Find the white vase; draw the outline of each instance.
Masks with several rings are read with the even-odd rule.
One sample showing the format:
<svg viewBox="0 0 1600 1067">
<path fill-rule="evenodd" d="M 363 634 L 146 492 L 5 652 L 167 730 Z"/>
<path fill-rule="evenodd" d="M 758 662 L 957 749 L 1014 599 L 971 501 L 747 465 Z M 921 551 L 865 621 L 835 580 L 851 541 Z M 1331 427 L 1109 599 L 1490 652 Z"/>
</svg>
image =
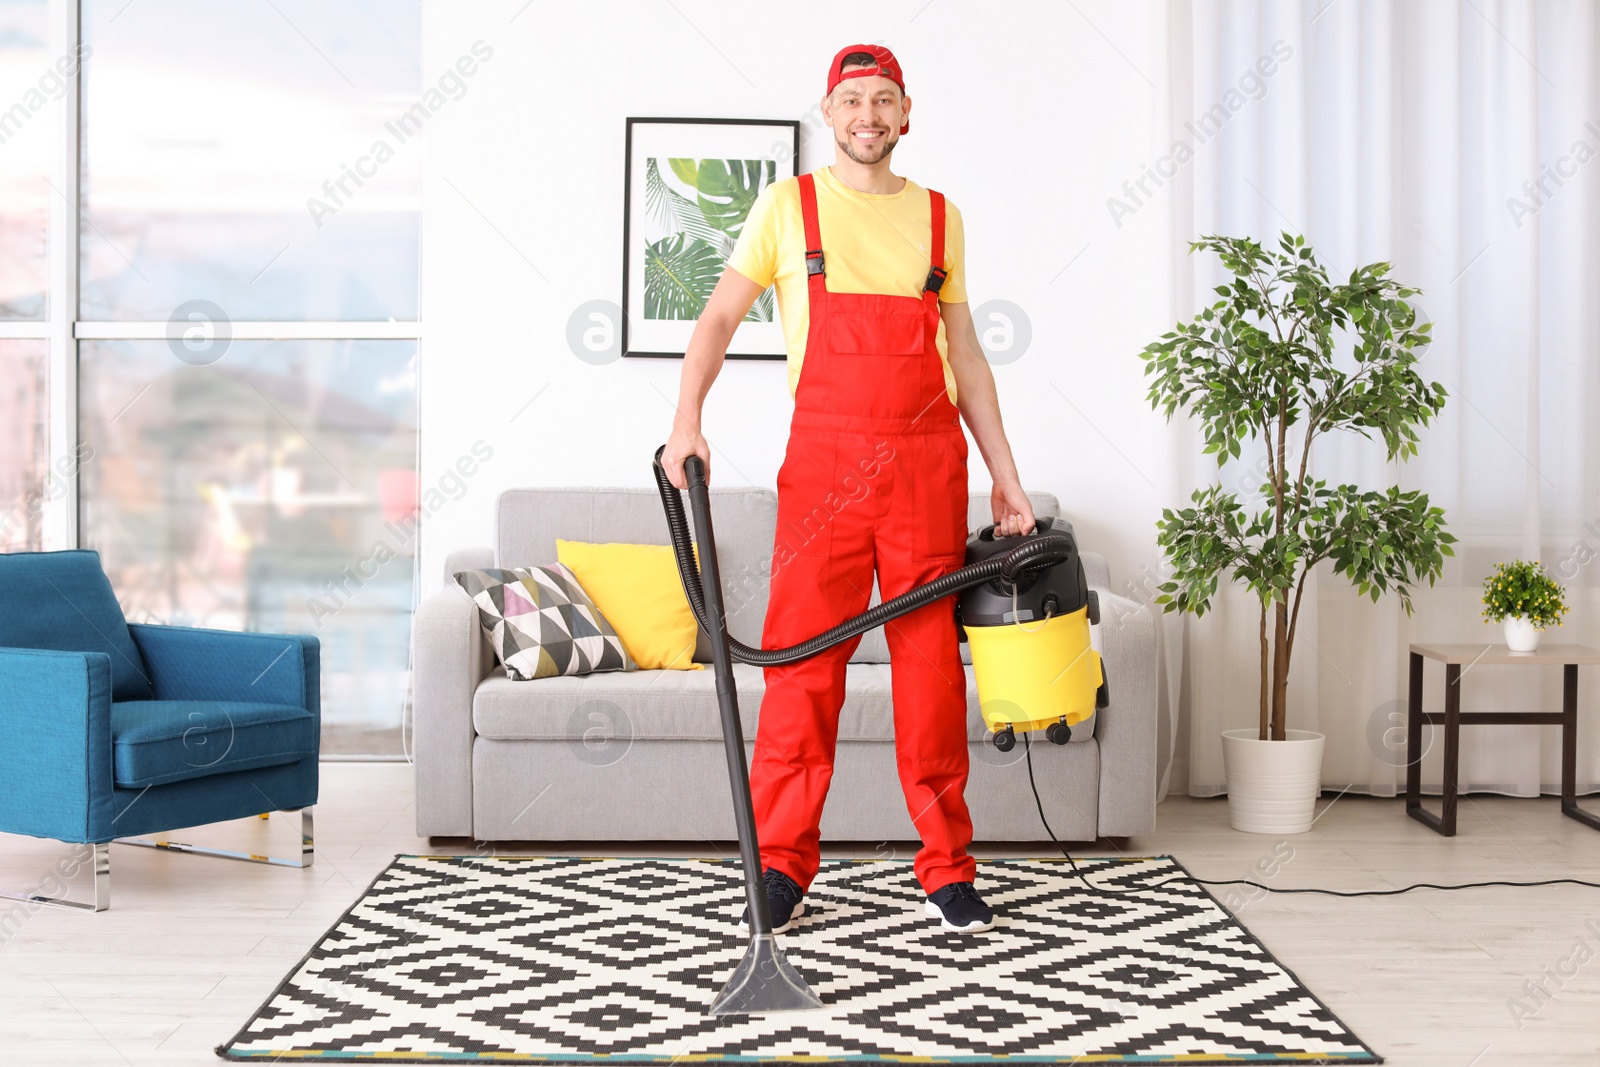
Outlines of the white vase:
<svg viewBox="0 0 1600 1067">
<path fill-rule="evenodd" d="M 1537 650 L 1541 631 L 1533 625 L 1530 620 L 1519 616 L 1506 616 L 1503 621 L 1503 627 L 1505 642 L 1509 650 L 1516 652 L 1532 652 Z"/>
<path fill-rule="evenodd" d="M 1320 769 L 1325 736 L 1311 731 L 1286 730 L 1286 741 L 1260 741 L 1256 728 L 1224 731 L 1222 735 L 1230 824 L 1235 830 L 1266 834 L 1298 834 L 1310 830 L 1315 805 L 1320 792 Z"/>
</svg>

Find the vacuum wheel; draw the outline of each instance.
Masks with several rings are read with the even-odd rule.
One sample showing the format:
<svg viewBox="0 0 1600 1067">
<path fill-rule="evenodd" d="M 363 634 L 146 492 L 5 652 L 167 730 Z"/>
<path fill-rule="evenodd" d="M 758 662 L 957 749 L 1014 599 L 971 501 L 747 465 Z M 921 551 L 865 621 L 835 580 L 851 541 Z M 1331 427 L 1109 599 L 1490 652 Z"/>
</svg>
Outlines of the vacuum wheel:
<svg viewBox="0 0 1600 1067">
<path fill-rule="evenodd" d="M 1016 741 L 1015 733 L 1010 725 L 993 734 L 993 742 L 997 751 L 1008 752 L 1014 748 Z"/>
<path fill-rule="evenodd" d="M 1048 726 L 1046 732 L 1047 739 L 1055 745 L 1065 745 L 1070 741 L 1071 731 L 1069 724 L 1064 719 Z"/>
<path fill-rule="evenodd" d="M 1109 706 L 1109 687 L 1108 678 L 1103 674 L 1102 682 L 1097 690 L 1096 697 L 1096 710 L 1102 710 Z"/>
<path fill-rule="evenodd" d="M 1087 592 L 1088 620 L 1091 624 L 1098 625 L 1100 622 L 1100 613 L 1099 602 L 1097 592 L 1092 589 Z"/>
</svg>

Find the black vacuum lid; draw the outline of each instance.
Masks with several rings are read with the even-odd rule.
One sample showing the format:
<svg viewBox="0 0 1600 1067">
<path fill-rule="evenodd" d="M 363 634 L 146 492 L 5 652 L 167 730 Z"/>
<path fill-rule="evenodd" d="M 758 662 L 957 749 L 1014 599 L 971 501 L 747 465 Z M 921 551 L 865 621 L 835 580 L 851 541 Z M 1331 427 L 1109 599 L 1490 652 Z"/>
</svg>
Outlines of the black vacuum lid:
<svg viewBox="0 0 1600 1067">
<path fill-rule="evenodd" d="M 1014 585 L 1000 578 L 963 590 L 958 597 L 958 617 L 963 626 L 993 626 L 1032 621 L 1074 612 L 1086 606 L 1088 590 L 1071 523 L 1058 517 L 1037 519 L 1033 532 L 1023 536 L 995 537 L 993 524 L 980 529 L 967 543 L 965 563 L 969 565 L 1011 552 L 1029 539 L 1046 534 L 1065 535 L 1075 541 L 1067 559 L 1047 568 L 1023 573 Z"/>
</svg>

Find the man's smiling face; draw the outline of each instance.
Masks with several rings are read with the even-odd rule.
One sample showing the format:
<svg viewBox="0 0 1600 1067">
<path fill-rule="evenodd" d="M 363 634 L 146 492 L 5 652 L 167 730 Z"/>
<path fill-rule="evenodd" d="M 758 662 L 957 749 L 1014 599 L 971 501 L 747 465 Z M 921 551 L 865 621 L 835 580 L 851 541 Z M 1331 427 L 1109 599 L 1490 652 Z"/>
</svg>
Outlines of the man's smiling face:
<svg viewBox="0 0 1600 1067">
<path fill-rule="evenodd" d="M 859 163 L 871 165 L 883 161 L 898 142 L 900 129 L 909 114 L 911 98 L 902 95 L 899 85 L 880 74 L 846 79 L 836 86 L 823 105 L 824 113 L 834 130 L 836 142 L 849 157 Z M 850 64 L 844 70 L 860 69 L 864 65 Z"/>
</svg>

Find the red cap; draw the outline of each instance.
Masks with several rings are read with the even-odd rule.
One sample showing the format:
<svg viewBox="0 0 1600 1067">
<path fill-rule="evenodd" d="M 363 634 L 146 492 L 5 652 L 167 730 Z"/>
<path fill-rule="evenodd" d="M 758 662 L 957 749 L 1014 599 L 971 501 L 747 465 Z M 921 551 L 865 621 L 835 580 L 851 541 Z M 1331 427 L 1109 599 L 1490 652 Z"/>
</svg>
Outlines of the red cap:
<svg viewBox="0 0 1600 1067">
<path fill-rule="evenodd" d="M 832 60 L 825 94 L 830 94 L 839 83 L 846 79 L 864 76 L 881 76 L 894 81 L 904 95 L 905 91 L 902 71 L 896 58 L 889 49 L 878 45 L 856 44 L 841 49 Z M 877 63 L 876 67 L 864 67 L 846 72 L 841 71 L 845 56 L 862 51 L 872 56 Z M 909 121 L 902 125 L 899 132 L 902 136 L 908 132 Z"/>
</svg>

